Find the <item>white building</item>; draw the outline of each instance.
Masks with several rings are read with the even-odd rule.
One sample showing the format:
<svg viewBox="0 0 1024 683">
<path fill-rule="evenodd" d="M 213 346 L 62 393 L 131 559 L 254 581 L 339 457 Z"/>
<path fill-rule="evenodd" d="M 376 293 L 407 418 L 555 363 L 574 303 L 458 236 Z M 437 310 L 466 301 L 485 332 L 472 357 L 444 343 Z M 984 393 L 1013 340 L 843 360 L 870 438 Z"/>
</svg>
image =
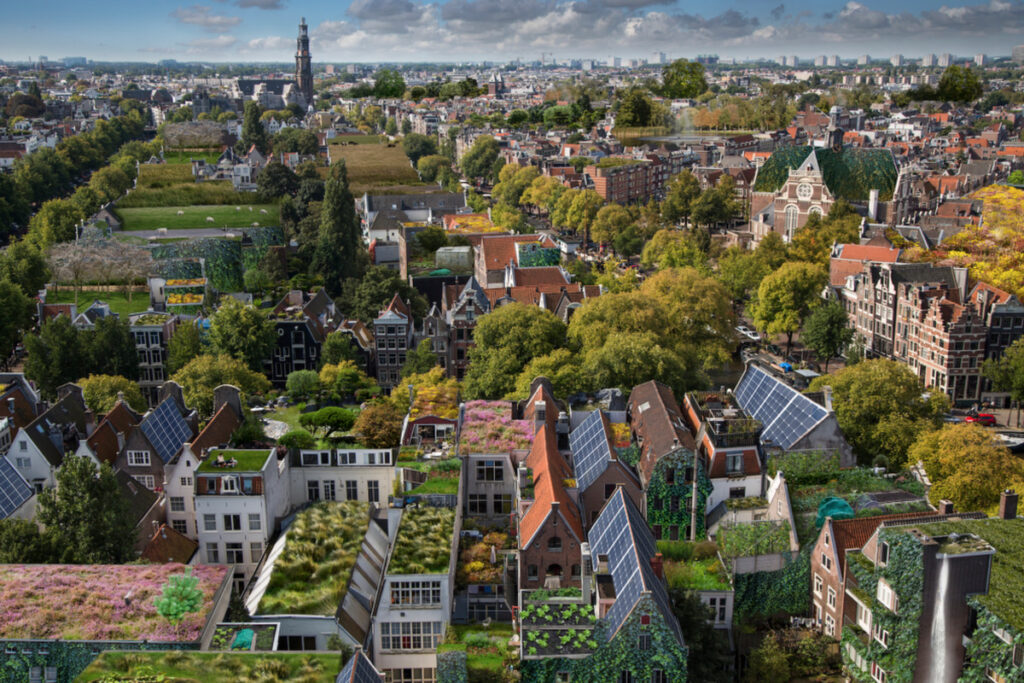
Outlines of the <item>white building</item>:
<svg viewBox="0 0 1024 683">
<path fill-rule="evenodd" d="M 871 61 L 870 55 L 865 54 L 858 57 L 857 62 L 857 66 L 864 66 L 868 65 Z"/>
<path fill-rule="evenodd" d="M 935 54 L 929 54 L 922 57 L 920 65 L 924 68 L 932 68 L 936 66 L 936 62 L 937 60 Z"/>
<path fill-rule="evenodd" d="M 953 59 L 951 54 L 947 53 L 943 53 L 938 59 L 937 66 L 941 68 L 945 68 L 949 67 L 952 63 Z"/>
<path fill-rule="evenodd" d="M 395 449 L 368 449 L 341 448 L 329 450 L 300 450 L 292 456 L 289 477 L 291 502 L 294 507 L 304 502 L 357 500 L 386 506 L 389 496 L 393 491 L 395 476 Z"/>
<path fill-rule="evenodd" d="M 975 54 L 974 61 L 975 65 L 980 67 L 985 66 L 988 60 L 986 55 L 982 53 Z"/>
<path fill-rule="evenodd" d="M 890 64 L 895 67 L 902 67 L 904 64 L 904 56 L 901 54 L 894 54 L 890 59 Z"/>
<path fill-rule="evenodd" d="M 840 66 L 840 57 L 837 55 L 832 55 L 828 57 L 827 66 L 832 67 L 836 67 Z"/>
</svg>

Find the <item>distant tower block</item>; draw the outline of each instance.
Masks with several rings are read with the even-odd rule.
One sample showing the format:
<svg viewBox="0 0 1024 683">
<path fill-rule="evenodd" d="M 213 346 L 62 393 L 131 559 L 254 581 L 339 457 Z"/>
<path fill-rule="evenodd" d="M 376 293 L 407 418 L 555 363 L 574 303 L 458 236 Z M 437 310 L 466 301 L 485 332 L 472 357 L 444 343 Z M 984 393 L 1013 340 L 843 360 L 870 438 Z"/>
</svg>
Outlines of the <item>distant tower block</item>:
<svg viewBox="0 0 1024 683">
<path fill-rule="evenodd" d="M 313 83 L 309 45 L 308 27 L 303 16 L 299 28 L 297 44 L 295 82 L 298 89 L 303 95 L 307 107 L 313 103 Z"/>
</svg>

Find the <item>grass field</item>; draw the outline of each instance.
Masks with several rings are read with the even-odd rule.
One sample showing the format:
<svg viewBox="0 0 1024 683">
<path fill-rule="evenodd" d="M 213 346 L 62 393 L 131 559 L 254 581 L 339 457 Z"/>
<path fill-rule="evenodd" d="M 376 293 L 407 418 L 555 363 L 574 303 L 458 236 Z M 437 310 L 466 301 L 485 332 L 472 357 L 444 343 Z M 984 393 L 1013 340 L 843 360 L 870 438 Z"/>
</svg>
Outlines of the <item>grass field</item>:
<svg viewBox="0 0 1024 683">
<path fill-rule="evenodd" d="M 332 144 L 339 142 L 348 142 L 358 144 L 379 144 L 382 140 L 381 136 L 376 135 L 354 134 L 346 134 L 342 135 L 339 135 L 332 139 Z"/>
<path fill-rule="evenodd" d="M 221 148 L 208 148 L 204 149 L 173 151 L 165 151 L 164 155 L 164 159 L 168 165 L 176 165 L 185 164 L 187 167 L 192 159 L 205 159 L 208 163 L 215 164 L 219 158 L 222 152 Z"/>
<path fill-rule="evenodd" d="M 244 204 L 239 211 L 235 206 L 224 205 L 172 206 L 167 207 L 119 208 L 117 212 L 123 222 L 123 231 L 155 230 L 161 228 L 175 229 L 230 228 L 251 227 L 255 221 L 262 227 L 280 225 L 280 209 L 278 205 L 270 204 Z M 214 217 L 214 222 L 207 221 L 206 217 Z M 266 214 L 260 212 L 265 209 Z"/>
<path fill-rule="evenodd" d="M 313 682 L 333 683 L 341 667 L 339 653 L 228 653 L 171 651 L 167 652 L 108 652 L 101 654 L 75 681 L 122 680 L 159 680 L 171 682 L 209 682 L 229 680 L 256 680 L 269 671 L 277 675 L 260 680 L 299 680 Z M 159 672 L 160 678 L 154 678 L 154 672 Z"/>
<path fill-rule="evenodd" d="M 139 165 L 138 187 L 162 187 L 177 183 L 189 183 L 194 182 L 190 164 L 172 164 L 143 164 Z"/>
<path fill-rule="evenodd" d="M 357 195 L 371 190 L 396 186 L 420 185 L 418 175 L 400 146 L 389 147 L 383 144 L 367 144 L 347 145 L 331 144 L 330 153 L 332 161 L 344 159 L 347 166 L 349 182 L 353 193 Z"/>
<path fill-rule="evenodd" d="M 109 304 L 112 311 L 123 318 L 130 314 L 144 311 L 149 308 L 149 295 L 145 292 L 134 292 L 130 303 L 122 291 L 112 291 L 108 292 L 96 291 L 80 291 L 78 298 L 78 310 L 81 311 L 88 307 L 95 300 L 100 300 Z M 47 294 L 47 304 L 75 303 L 75 293 L 70 290 L 60 290 L 56 291 L 50 290 Z"/>
</svg>

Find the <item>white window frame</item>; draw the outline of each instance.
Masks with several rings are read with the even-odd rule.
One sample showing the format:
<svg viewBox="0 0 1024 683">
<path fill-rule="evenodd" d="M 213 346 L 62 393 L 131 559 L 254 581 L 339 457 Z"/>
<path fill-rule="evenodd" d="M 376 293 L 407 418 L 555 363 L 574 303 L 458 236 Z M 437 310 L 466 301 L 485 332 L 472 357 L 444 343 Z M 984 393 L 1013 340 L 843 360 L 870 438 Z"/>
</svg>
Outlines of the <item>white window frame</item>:
<svg viewBox="0 0 1024 683">
<path fill-rule="evenodd" d="M 140 484 L 151 491 L 155 489 L 155 479 L 153 475 L 133 475 L 133 478 Z"/>
<path fill-rule="evenodd" d="M 823 579 L 819 573 L 815 573 L 814 578 L 814 595 L 822 598 L 823 585 L 824 587 Z"/>
<path fill-rule="evenodd" d="M 169 497 L 169 507 L 171 512 L 185 512 L 185 506 L 184 497 Z"/>
<path fill-rule="evenodd" d="M 875 662 L 873 661 L 871 665 L 871 678 L 878 683 L 887 683 L 887 672 L 883 669 Z"/>
<path fill-rule="evenodd" d="M 145 450 L 139 451 L 130 450 L 126 453 L 128 465 L 138 467 L 147 467 L 151 465 L 151 457 L 150 452 Z"/>
<path fill-rule="evenodd" d="M 827 589 L 827 604 L 830 609 L 835 610 L 836 608 L 837 594 L 835 590 L 831 585 Z"/>
<path fill-rule="evenodd" d="M 824 630 L 825 634 L 831 637 L 835 637 L 835 626 L 836 626 L 834 617 L 832 615 L 825 613 L 825 623 Z"/>
<path fill-rule="evenodd" d="M 251 531 L 258 531 L 262 530 L 262 521 L 260 513 L 248 513 L 248 529 Z"/>
<path fill-rule="evenodd" d="M 888 646 L 890 634 L 888 630 L 881 628 L 878 624 L 874 624 L 872 628 L 872 637 L 885 648 L 888 649 Z"/>
</svg>

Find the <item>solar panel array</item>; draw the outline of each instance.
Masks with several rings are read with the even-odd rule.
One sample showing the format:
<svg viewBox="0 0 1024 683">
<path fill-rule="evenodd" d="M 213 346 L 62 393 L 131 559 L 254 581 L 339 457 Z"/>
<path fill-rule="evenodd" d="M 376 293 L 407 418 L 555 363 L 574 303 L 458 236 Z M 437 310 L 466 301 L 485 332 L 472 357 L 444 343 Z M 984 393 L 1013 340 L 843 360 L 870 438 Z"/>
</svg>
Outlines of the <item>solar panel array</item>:
<svg viewBox="0 0 1024 683">
<path fill-rule="evenodd" d="M 159 406 L 142 421 L 140 428 L 156 450 L 163 463 L 167 463 L 192 436 L 191 430 L 188 424 L 181 415 L 173 398 L 167 398 Z"/>
<path fill-rule="evenodd" d="M 764 425 L 761 438 L 785 449 L 790 448 L 828 415 L 828 411 L 817 403 L 755 365 L 750 365 L 737 386 L 735 394 L 742 408 Z"/>
<path fill-rule="evenodd" d="M 616 598 L 606 615 L 609 626 L 609 637 L 614 636 L 627 618 L 644 592 L 649 592 L 666 622 L 676 635 L 680 643 L 684 642 L 678 622 L 673 613 L 665 585 L 655 574 L 649 562 L 658 553 L 656 542 L 646 522 L 640 512 L 624 493 L 622 488 L 618 487 L 603 509 L 590 531 L 588 539 L 596 564 L 598 556 L 607 556 L 609 570 L 613 579 Z"/>
<path fill-rule="evenodd" d="M 570 433 L 569 440 L 573 460 L 574 474 L 579 490 L 583 491 L 598 478 L 605 469 L 612 456 L 611 444 L 605 431 L 600 409 L 595 410 L 574 430 Z"/>
<path fill-rule="evenodd" d="M 17 471 L 8 459 L 0 455 L 0 519 L 4 519 L 12 514 L 33 495 L 33 488 Z"/>
<path fill-rule="evenodd" d="M 343 668 L 336 679 L 336 683 L 380 683 L 381 679 L 380 675 L 367 657 L 361 651 L 352 656 Z"/>
</svg>

